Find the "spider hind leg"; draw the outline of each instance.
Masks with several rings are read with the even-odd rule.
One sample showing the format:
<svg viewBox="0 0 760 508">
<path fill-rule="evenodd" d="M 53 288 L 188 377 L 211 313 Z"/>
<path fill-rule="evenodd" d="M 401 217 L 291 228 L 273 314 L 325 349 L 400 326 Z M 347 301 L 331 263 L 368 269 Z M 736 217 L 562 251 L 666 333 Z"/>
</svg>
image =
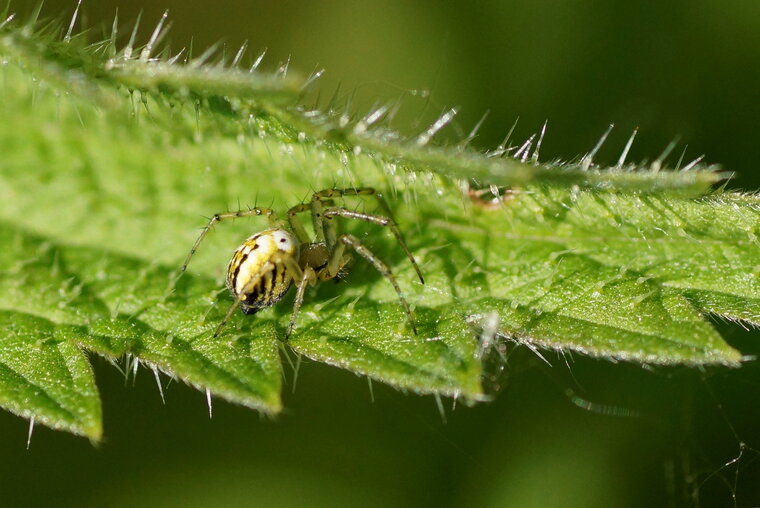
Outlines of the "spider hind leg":
<svg viewBox="0 0 760 508">
<path fill-rule="evenodd" d="M 338 260 L 342 259 L 345 247 L 350 247 L 358 254 L 374 266 L 391 284 L 396 292 L 403 309 L 407 316 L 407 320 L 415 335 L 417 334 L 417 329 L 413 314 L 394 275 L 389 267 L 375 255 L 372 251 L 362 244 L 360 240 L 355 236 L 350 234 L 343 234 L 338 238 L 339 242 L 333 254 L 333 259 Z M 337 261 L 333 265 L 334 270 Z"/>
</svg>

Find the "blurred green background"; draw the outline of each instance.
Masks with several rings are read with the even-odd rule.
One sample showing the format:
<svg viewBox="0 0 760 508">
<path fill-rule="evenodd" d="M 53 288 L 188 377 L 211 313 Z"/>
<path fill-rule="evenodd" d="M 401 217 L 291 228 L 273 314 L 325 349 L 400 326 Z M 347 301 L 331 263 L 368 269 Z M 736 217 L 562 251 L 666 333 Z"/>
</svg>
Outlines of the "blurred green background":
<svg viewBox="0 0 760 508">
<path fill-rule="evenodd" d="M 754 361 L 739 370 L 652 369 L 547 353 L 548 365 L 530 352 L 512 345 L 503 389 L 493 402 L 473 408 L 445 406 L 445 422 L 432 398 L 400 393 L 375 383 L 373 401 L 365 378 L 304 361 L 294 394 L 289 370 L 285 413 L 273 420 L 217 400 L 209 421 L 204 394 L 170 383 L 163 406 L 150 371 L 141 370 L 133 386 L 105 361 L 93 358 L 104 403 L 106 441 L 96 448 L 84 440 L 37 427 L 29 452 L 25 448 L 27 422 L 0 412 L 0 498 L 14 505 L 101 506 L 346 506 L 729 506 L 760 505 L 760 370 Z M 459 140 L 489 111 L 474 145 L 484 149 L 496 146 L 519 116 L 515 139 L 522 140 L 549 122 L 541 158 L 570 159 L 589 151 L 610 123 L 617 125 L 596 160 L 613 164 L 633 129 L 641 128 L 630 158 L 654 160 L 671 140 L 679 138 L 673 164 L 686 145 L 686 161 L 700 155 L 738 174 L 731 187 L 753 190 L 760 186 L 760 2 L 742 0 L 646 2 L 602 1 L 345 1 L 320 2 L 202 1 L 120 2 L 84 2 L 82 21 L 97 36 L 111 24 L 116 9 L 126 32 L 142 10 L 143 42 L 166 8 L 170 10 L 172 48 L 193 45 L 194 53 L 222 39 L 231 53 L 246 39 L 253 55 L 268 47 L 263 67 L 270 70 L 290 59 L 290 69 L 305 75 L 320 67 L 328 71 L 314 86 L 325 101 L 340 83 L 343 97 L 353 94 L 358 111 L 402 96 L 404 105 L 395 123 L 407 133 L 417 132 L 448 107 L 460 107 L 457 123 L 442 133 L 442 140 Z M 730 342 L 752 356 L 760 353 L 758 334 L 716 322 Z M 75 5 L 73 0 L 45 0 L 43 15 L 69 17 Z M 12 11 L 30 12 L 32 2 L 13 1 Z"/>
</svg>

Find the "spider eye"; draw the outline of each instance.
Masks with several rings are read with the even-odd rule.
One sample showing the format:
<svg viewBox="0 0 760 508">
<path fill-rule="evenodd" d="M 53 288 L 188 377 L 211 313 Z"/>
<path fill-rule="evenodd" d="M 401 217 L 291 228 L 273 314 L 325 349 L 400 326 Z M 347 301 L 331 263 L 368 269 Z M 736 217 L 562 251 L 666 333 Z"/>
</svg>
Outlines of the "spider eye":
<svg viewBox="0 0 760 508">
<path fill-rule="evenodd" d="M 281 238 L 280 241 L 281 243 L 285 243 L 287 240 L 285 238 Z"/>
</svg>

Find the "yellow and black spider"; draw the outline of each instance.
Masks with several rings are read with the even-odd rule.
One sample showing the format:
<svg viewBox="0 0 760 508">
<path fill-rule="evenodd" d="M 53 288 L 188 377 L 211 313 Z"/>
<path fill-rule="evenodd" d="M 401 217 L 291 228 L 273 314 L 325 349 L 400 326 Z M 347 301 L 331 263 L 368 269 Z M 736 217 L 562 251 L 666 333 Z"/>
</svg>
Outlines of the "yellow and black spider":
<svg viewBox="0 0 760 508">
<path fill-rule="evenodd" d="M 214 332 L 217 337 L 238 306 L 246 314 L 252 314 L 280 301 L 294 282 L 297 288 L 293 309 L 286 334 L 288 338 L 294 328 L 307 286 L 335 278 L 351 261 L 351 254 L 345 250 L 350 248 L 372 264 L 394 287 L 412 330 L 417 333 L 413 314 L 390 268 L 370 251 L 355 235 L 338 233 L 333 220 L 338 217 L 361 220 L 389 228 L 413 266 L 420 280 L 424 285 L 424 279 L 416 262 L 391 216 L 390 209 L 381 195 L 372 187 L 352 189 L 327 189 L 314 193 L 310 202 L 291 207 L 287 212 L 289 229 L 272 209 L 256 207 L 239 211 L 214 214 L 204 228 L 191 249 L 181 269 L 183 273 L 201 242 L 216 223 L 229 219 L 263 215 L 268 218 L 272 227 L 248 237 L 235 251 L 227 269 L 227 286 L 235 301 Z M 387 216 L 367 214 L 336 206 L 335 199 L 347 196 L 374 196 Z M 311 240 L 297 214 L 310 210 L 316 238 Z"/>
</svg>

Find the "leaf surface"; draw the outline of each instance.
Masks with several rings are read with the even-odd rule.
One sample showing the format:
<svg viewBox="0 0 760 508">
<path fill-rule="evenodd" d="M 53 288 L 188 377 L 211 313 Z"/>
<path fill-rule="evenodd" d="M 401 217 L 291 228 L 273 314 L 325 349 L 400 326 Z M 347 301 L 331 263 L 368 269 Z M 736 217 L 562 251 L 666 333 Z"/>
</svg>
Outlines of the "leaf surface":
<svg viewBox="0 0 760 508">
<path fill-rule="evenodd" d="M 250 75 L 222 66 L 187 65 L 174 71 L 166 61 L 129 57 L 107 45 L 87 48 L 0 26 L 0 53 L 9 61 L 0 67 L 0 262 L 1 405 L 27 418 L 97 439 L 100 435 L 100 403 L 84 349 L 114 360 L 125 357 L 226 399 L 273 414 L 281 408 L 282 350 L 295 352 L 413 392 L 483 400 L 483 359 L 488 345 L 505 337 L 534 347 L 648 364 L 738 365 L 742 356 L 718 335 L 708 316 L 760 324 L 759 204 L 755 196 L 724 192 L 700 195 L 721 176 L 710 168 L 689 172 L 601 170 L 586 159 L 575 165 L 548 165 L 461 148 L 427 145 L 435 130 L 410 140 L 373 123 L 384 115 L 380 110 L 359 119 L 311 111 L 295 104 L 302 81 L 277 75 Z M 228 257 L 246 236 L 269 226 L 263 219 L 250 218 L 219 224 L 200 247 L 186 275 L 173 285 L 179 267 L 208 215 L 253 206 L 271 206 L 283 217 L 292 205 L 307 201 L 316 189 L 372 185 L 383 193 L 427 280 L 423 286 L 392 235 L 377 225 L 335 218 L 339 230 L 352 233 L 391 268 L 416 317 L 419 333 L 413 334 L 390 281 L 358 255 L 344 276 L 308 290 L 295 332 L 286 345 L 281 341 L 293 303 L 292 292 L 280 303 L 251 317 L 236 313 L 218 339 L 211 335 L 231 303 L 223 284 Z M 376 214 L 387 213 L 371 199 L 346 198 L 335 205 Z M 479 185 L 521 185 L 517 189 L 496 188 L 496 197 L 461 189 Z"/>
</svg>

